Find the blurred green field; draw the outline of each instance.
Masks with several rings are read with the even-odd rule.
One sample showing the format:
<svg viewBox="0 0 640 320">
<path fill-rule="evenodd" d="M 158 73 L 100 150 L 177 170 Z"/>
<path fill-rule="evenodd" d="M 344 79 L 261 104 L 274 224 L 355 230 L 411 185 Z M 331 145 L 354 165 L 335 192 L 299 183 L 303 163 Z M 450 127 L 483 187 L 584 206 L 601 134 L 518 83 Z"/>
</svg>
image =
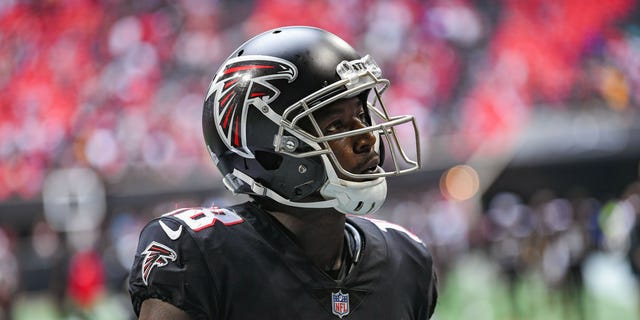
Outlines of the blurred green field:
<svg viewBox="0 0 640 320">
<path fill-rule="evenodd" d="M 564 295 L 558 290 L 549 289 L 544 283 L 541 274 L 532 273 L 521 276 L 512 295 L 505 280 L 499 273 L 498 269 L 484 257 L 477 254 L 464 257 L 451 272 L 441 288 L 441 292 L 435 315 L 432 319 L 440 320 L 455 319 L 496 320 L 617 320 L 629 320 L 640 319 L 637 306 L 638 294 L 635 282 L 625 268 L 626 264 L 622 257 L 599 255 L 593 257 L 585 267 L 585 287 L 582 291 L 584 308 L 581 315 L 577 301 L 577 295 Z M 511 301 L 515 301 L 516 311 L 512 305 Z"/>
<path fill-rule="evenodd" d="M 105 296 L 90 310 L 80 310 L 73 308 L 67 308 L 66 312 L 61 310 L 52 300 L 48 295 L 37 295 L 23 296 L 19 298 L 14 308 L 13 317 L 14 320 L 124 320 L 133 319 L 131 308 L 128 297 L 123 294 L 121 295 L 115 295 Z"/>
</svg>

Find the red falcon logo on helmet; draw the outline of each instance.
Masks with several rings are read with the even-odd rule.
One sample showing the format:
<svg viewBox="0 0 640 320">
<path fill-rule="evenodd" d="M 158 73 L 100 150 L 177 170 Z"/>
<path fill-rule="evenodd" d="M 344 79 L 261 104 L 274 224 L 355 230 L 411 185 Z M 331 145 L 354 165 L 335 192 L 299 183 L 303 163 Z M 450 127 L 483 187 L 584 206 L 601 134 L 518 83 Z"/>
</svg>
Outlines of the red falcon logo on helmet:
<svg viewBox="0 0 640 320">
<path fill-rule="evenodd" d="M 142 253 L 144 256 L 142 268 L 142 279 L 145 285 L 148 285 L 148 279 L 150 274 L 154 267 L 162 267 L 166 265 L 171 261 L 175 261 L 177 259 L 177 255 L 174 250 L 164 245 L 154 241 L 152 241 Z"/>
<path fill-rule="evenodd" d="M 291 62 L 275 57 L 250 55 L 233 58 L 227 61 L 217 74 L 209 89 L 207 100 L 213 95 L 214 118 L 219 135 L 230 150 L 246 158 L 254 158 L 253 153 L 247 148 L 246 133 L 246 122 L 249 106 L 254 103 L 256 99 L 260 99 L 267 104 L 275 100 L 281 91 L 268 81 L 276 79 L 286 79 L 290 84 L 297 76 L 297 69 Z"/>
</svg>

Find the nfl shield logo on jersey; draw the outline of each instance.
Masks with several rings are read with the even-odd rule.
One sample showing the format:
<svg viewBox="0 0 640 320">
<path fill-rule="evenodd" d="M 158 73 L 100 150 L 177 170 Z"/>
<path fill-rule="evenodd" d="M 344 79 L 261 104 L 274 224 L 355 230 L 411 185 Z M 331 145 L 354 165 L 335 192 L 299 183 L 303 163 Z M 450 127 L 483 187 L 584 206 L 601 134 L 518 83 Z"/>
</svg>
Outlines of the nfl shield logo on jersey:
<svg viewBox="0 0 640 320">
<path fill-rule="evenodd" d="M 339 317 L 342 318 L 348 314 L 350 310 L 349 305 L 349 294 L 344 294 L 340 291 L 336 293 L 332 293 L 332 312 Z"/>
</svg>

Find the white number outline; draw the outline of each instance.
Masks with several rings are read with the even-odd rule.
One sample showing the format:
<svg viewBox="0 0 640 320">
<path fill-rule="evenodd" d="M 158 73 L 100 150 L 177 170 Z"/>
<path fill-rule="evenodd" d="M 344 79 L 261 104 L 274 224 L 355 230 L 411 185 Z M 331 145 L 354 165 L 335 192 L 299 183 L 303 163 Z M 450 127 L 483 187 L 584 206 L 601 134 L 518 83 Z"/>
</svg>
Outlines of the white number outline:
<svg viewBox="0 0 640 320">
<path fill-rule="evenodd" d="M 189 208 L 177 209 L 162 216 L 173 216 L 185 222 L 188 227 L 197 232 L 212 226 L 219 220 L 224 226 L 229 226 L 244 222 L 244 219 L 234 212 L 224 208 L 211 207 L 213 208 Z"/>
</svg>

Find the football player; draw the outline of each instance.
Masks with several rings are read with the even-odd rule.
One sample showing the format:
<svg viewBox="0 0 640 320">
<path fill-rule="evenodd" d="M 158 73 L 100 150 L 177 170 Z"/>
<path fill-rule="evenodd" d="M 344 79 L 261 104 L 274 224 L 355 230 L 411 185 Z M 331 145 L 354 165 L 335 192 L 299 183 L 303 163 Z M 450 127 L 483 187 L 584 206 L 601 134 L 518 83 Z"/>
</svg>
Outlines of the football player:
<svg viewBox="0 0 640 320">
<path fill-rule="evenodd" d="M 418 133 L 413 116 L 389 116 L 380 98 L 389 83 L 374 60 L 368 55 L 362 56 L 338 36 L 318 28 L 293 26 L 266 31 L 244 43 L 228 57 L 214 76 L 206 94 L 202 116 L 204 137 L 209 154 L 223 177 L 223 183 L 232 193 L 249 195 L 252 201 L 225 208 L 182 208 L 153 219 L 142 231 L 129 282 L 134 311 L 141 319 L 428 319 L 433 314 L 437 297 L 435 272 L 431 254 L 420 239 L 401 227 L 381 220 L 362 217 L 379 209 L 387 196 L 386 177 L 413 172 L 420 168 Z M 401 143 L 408 137 L 408 145 Z"/>
</svg>

